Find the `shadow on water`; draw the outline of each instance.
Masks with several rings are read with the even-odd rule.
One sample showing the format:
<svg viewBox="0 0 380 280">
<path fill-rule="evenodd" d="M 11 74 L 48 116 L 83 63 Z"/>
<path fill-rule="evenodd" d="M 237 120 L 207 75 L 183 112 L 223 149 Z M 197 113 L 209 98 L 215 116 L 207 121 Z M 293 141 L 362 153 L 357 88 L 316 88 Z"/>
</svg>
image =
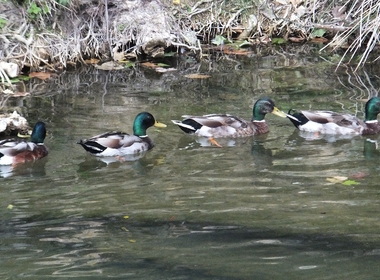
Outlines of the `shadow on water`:
<svg viewBox="0 0 380 280">
<path fill-rule="evenodd" d="M 276 277 L 283 279 L 342 279 L 342 275 L 351 279 L 374 279 L 380 270 L 375 264 L 379 261 L 380 255 L 378 243 L 357 241 L 355 236 L 323 234 L 301 234 L 263 228 L 248 227 L 231 224 L 217 224 L 213 222 L 196 223 L 183 221 L 136 220 L 119 217 L 68 219 L 56 219 L 45 214 L 15 221 L 3 221 L 0 234 L 5 253 L 13 247 L 15 258 L 22 257 L 24 251 L 33 250 L 38 256 L 29 272 L 38 277 L 50 276 L 57 277 L 100 277 L 116 275 L 130 279 L 176 279 L 181 276 L 190 279 L 247 279 L 272 279 Z M 367 272 L 365 277 L 361 278 L 360 266 L 364 263 L 372 263 L 372 270 Z M 16 235 L 21 240 L 26 240 L 18 244 L 8 243 L 9 235 Z M 349 269 L 346 274 L 340 270 L 351 266 L 357 270 Z M 6 261 L 2 264 L 12 266 L 11 261 Z M 20 273 L 19 276 L 27 277 L 28 275 Z"/>
</svg>

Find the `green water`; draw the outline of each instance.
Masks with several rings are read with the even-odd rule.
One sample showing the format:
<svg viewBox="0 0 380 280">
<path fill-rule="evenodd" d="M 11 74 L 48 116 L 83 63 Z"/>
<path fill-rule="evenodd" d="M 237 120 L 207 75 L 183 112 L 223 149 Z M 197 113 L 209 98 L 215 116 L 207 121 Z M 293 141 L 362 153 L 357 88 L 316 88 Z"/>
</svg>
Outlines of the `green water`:
<svg viewBox="0 0 380 280">
<path fill-rule="evenodd" d="M 205 141 L 186 135 L 169 121 L 184 114 L 229 113 L 250 119 L 253 102 L 263 96 L 270 96 L 281 109 L 297 108 L 328 109 L 363 116 L 364 99 L 375 94 L 379 86 L 377 69 L 366 69 L 355 74 L 348 71 L 334 72 L 334 66 L 325 65 L 318 57 L 301 56 L 285 62 L 280 56 L 261 57 L 220 59 L 210 64 L 189 64 L 177 62 L 178 71 L 161 74 L 141 68 L 119 72 L 88 70 L 64 74 L 42 83 L 34 81 L 25 86 L 32 96 L 8 99 L 2 111 L 18 109 L 32 123 L 41 120 L 47 123 L 48 136 L 45 142 L 51 151 L 47 158 L 12 170 L 1 168 L 0 233 L 0 275 L 2 279 L 98 278 L 137 279 L 377 279 L 380 272 L 380 228 L 379 151 L 375 144 L 379 137 L 357 137 L 342 139 L 305 135 L 295 130 L 290 121 L 270 115 L 266 118 L 271 130 L 268 135 L 222 141 L 223 148 L 212 147 Z M 110 130 L 132 131 L 133 118 L 141 111 L 149 111 L 160 121 L 169 125 L 164 129 L 149 128 L 148 133 L 157 145 L 138 161 L 106 163 L 86 153 L 76 141 Z M 211 78 L 199 80 L 186 78 L 185 74 L 198 72 L 210 74 Z M 347 176 L 346 183 L 327 181 L 338 176 Z"/>
</svg>

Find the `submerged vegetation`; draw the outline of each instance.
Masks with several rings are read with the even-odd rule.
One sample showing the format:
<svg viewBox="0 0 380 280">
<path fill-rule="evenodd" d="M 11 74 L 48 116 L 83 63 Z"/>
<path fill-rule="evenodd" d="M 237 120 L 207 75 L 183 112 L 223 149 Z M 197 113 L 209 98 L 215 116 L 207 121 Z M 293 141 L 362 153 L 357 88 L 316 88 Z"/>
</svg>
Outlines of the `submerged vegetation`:
<svg viewBox="0 0 380 280">
<path fill-rule="evenodd" d="M 318 42 L 324 48 L 328 50 L 344 49 L 339 64 L 350 63 L 360 67 L 366 62 L 378 59 L 375 49 L 379 46 L 380 24 L 380 2 L 373 0 L 322 1 L 298 0 L 255 1 L 241 0 L 234 1 L 216 0 L 151 0 L 137 0 L 133 1 L 107 0 L 96 2 L 81 0 L 0 0 L 2 4 L 0 8 L 0 62 L 17 64 L 19 71 L 27 72 L 45 69 L 54 71 L 87 62 L 93 59 L 104 61 L 140 60 L 147 57 L 160 58 L 168 53 L 189 51 L 201 58 L 207 44 L 217 45 L 218 49 L 233 52 L 237 49 L 262 44 L 280 44 L 289 42 L 301 44 L 310 41 Z M 10 71 L 0 66 L 0 82 L 9 81 Z M 369 57 L 373 54 L 374 59 Z"/>
</svg>

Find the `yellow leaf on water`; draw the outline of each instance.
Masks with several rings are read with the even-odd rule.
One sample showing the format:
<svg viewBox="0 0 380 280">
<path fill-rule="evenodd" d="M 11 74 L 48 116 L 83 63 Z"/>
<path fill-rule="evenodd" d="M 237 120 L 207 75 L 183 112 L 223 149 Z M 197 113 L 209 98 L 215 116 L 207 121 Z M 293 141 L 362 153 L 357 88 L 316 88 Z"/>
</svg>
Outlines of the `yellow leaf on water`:
<svg viewBox="0 0 380 280">
<path fill-rule="evenodd" d="M 130 239 L 129 242 L 134 243 L 137 241 L 133 239 Z"/>
<path fill-rule="evenodd" d="M 7 208 L 7 209 L 12 210 L 13 209 L 13 205 L 11 204 L 9 204 Z"/>
<path fill-rule="evenodd" d="M 126 215 L 122 218 L 127 219 L 129 219 L 129 217 L 130 216 Z"/>
<path fill-rule="evenodd" d="M 186 78 L 197 79 L 206 79 L 211 77 L 212 76 L 208 75 L 193 73 L 195 74 L 191 74 L 185 75 Z"/>
<path fill-rule="evenodd" d="M 347 180 L 348 178 L 349 177 L 341 176 L 333 176 L 335 177 L 327 178 L 326 179 L 327 181 L 335 184 L 337 183 L 341 183 Z"/>
</svg>

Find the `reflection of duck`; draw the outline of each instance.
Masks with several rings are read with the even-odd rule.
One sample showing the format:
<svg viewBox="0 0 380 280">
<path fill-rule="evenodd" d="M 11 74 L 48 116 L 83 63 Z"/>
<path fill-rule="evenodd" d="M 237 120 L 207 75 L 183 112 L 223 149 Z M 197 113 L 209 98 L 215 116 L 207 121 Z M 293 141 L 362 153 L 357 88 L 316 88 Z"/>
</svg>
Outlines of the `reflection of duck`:
<svg viewBox="0 0 380 280">
<path fill-rule="evenodd" d="M 226 114 L 214 114 L 199 116 L 191 116 L 185 115 L 183 121 L 172 120 L 173 123 L 177 125 L 186 133 L 204 137 L 208 137 L 210 141 L 215 145 L 220 146 L 213 138 L 230 137 L 234 138 L 237 137 L 242 137 L 263 134 L 267 133 L 269 130 L 268 126 L 265 120 L 265 116 L 267 113 L 271 113 L 281 117 L 286 117 L 285 113 L 276 108 L 274 102 L 268 98 L 262 98 L 257 100 L 253 107 L 253 114 L 252 121 L 247 121 L 238 117 Z"/>
<path fill-rule="evenodd" d="M 46 136 L 46 128 L 44 122 L 37 122 L 34 127 L 31 136 L 30 141 L 22 141 L 14 139 L 8 139 L 0 141 L 0 165 L 16 165 L 18 164 L 36 160 L 44 157 L 48 154 L 48 150 L 44 144 L 44 140 Z"/>
<path fill-rule="evenodd" d="M 38 160 L 40 161 L 32 162 L 28 162 L 24 164 L 14 165 L 0 165 L 0 177 L 5 178 L 7 178 L 13 176 L 18 176 L 37 177 L 41 177 L 46 175 L 45 164 L 46 166 L 47 160 Z"/>
<path fill-rule="evenodd" d="M 368 159 L 374 159 L 378 160 L 380 157 L 380 152 L 378 149 L 378 143 L 376 140 L 370 139 L 368 139 L 368 138 L 364 140 L 364 146 L 363 153 L 365 158 Z"/>
<path fill-rule="evenodd" d="M 309 132 L 325 134 L 350 135 L 355 135 L 362 134 L 364 135 L 380 133 L 380 126 L 377 120 L 377 116 L 380 111 L 380 97 L 373 97 L 366 103 L 365 110 L 365 121 L 360 120 L 354 116 L 347 114 L 341 114 L 330 111 L 303 111 L 297 112 L 291 109 L 288 113 L 289 113 L 288 117 L 293 124 L 300 130 Z"/>
<path fill-rule="evenodd" d="M 107 165 L 116 162 L 133 162 L 138 160 L 144 157 L 146 153 L 147 152 L 143 152 L 141 153 L 133 154 L 129 154 L 117 157 L 98 157 L 97 160 L 101 161 L 107 164 Z"/>
<path fill-rule="evenodd" d="M 351 139 L 352 137 L 352 135 L 347 135 L 321 134 L 312 132 L 302 131 L 294 131 L 302 138 L 307 141 L 323 140 L 329 143 L 333 143 L 336 142 L 340 140 L 344 140 Z"/>
<path fill-rule="evenodd" d="M 149 112 L 142 112 L 137 115 L 133 124 L 133 135 L 121 132 L 109 132 L 98 135 L 86 140 L 80 140 L 78 143 L 88 152 L 96 156 L 112 157 L 116 156 L 121 157 L 145 152 L 149 150 L 154 146 L 153 142 L 146 133 L 147 129 L 152 126 L 161 127 L 165 127 L 167 125 L 157 122 Z"/>
<path fill-rule="evenodd" d="M 155 167 L 161 164 L 165 160 L 161 157 L 150 158 L 145 157 L 146 153 L 142 153 L 137 155 L 129 155 L 121 157 L 126 160 L 119 160 L 119 158 L 113 157 L 90 157 L 78 165 L 78 174 L 87 174 L 87 172 L 92 171 L 99 171 L 104 168 L 107 167 L 105 172 L 111 172 L 111 170 L 126 170 L 130 169 L 134 170 L 139 174 L 145 174 L 151 170 Z"/>
<path fill-rule="evenodd" d="M 251 149 L 251 155 L 252 153 L 254 163 L 259 167 L 264 168 L 269 167 L 273 165 L 273 154 L 271 149 L 268 149 L 264 147 L 263 143 L 258 142 L 254 141 L 252 146 Z"/>
<path fill-rule="evenodd" d="M 214 144 L 210 142 L 208 138 L 201 137 L 195 138 L 189 137 L 189 135 L 184 135 L 179 139 L 178 148 L 181 149 L 196 149 L 199 147 L 210 147 Z M 219 144 L 224 147 L 237 147 L 241 146 L 252 140 L 249 138 L 220 138 L 222 139 L 218 139 L 218 144 Z"/>
</svg>

